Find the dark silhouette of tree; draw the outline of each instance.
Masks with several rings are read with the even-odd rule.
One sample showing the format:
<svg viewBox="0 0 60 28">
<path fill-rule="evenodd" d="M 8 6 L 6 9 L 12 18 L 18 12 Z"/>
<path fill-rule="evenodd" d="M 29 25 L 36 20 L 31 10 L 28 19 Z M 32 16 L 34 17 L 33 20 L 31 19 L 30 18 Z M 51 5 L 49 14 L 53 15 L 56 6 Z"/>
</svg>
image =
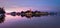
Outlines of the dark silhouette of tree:
<svg viewBox="0 0 60 28">
<path fill-rule="evenodd" d="M 16 16 L 16 12 L 11 12 L 12 17 L 13 16 Z"/>
<path fill-rule="evenodd" d="M 0 14 L 5 14 L 5 10 L 2 8 L 0 8 Z"/>
</svg>

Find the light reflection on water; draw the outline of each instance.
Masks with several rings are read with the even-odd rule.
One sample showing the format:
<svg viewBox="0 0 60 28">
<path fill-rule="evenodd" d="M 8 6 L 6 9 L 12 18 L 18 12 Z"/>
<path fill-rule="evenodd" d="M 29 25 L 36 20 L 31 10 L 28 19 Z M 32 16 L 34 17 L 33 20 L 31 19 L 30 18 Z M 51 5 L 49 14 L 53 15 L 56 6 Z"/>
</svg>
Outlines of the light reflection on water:
<svg viewBox="0 0 60 28">
<path fill-rule="evenodd" d="M 16 16 L 6 15 L 4 22 L 0 24 L 0 28 L 11 28 L 9 27 L 14 28 L 20 28 L 18 27 L 22 28 L 26 28 L 24 27 L 29 28 L 33 28 L 31 27 L 36 28 L 57 28 L 55 27 L 60 28 L 60 16 L 48 16 L 36 17 L 32 17 L 31 19 L 25 18 L 27 17 Z"/>
</svg>

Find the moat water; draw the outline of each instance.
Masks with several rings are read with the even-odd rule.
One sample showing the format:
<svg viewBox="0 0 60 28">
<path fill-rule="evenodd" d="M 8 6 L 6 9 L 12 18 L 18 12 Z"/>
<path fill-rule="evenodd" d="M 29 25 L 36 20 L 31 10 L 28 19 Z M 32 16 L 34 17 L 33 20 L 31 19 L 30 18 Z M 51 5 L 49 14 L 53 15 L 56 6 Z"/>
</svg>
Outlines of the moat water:
<svg viewBox="0 0 60 28">
<path fill-rule="evenodd" d="M 51 15 L 47 16 L 35 17 L 29 18 L 18 16 L 5 15 L 5 17 L 3 21 L 3 22 L 0 23 L 0 28 L 60 28 L 60 16 L 55 16 L 57 15 L 53 16 L 49 16 Z"/>
</svg>

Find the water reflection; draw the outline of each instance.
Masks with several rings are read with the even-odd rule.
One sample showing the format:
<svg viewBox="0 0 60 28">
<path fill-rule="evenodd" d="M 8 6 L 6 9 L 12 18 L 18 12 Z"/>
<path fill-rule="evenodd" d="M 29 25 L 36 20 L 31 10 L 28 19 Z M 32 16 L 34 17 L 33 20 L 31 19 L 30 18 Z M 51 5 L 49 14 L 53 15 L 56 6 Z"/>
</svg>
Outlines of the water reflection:
<svg viewBox="0 0 60 28">
<path fill-rule="evenodd" d="M 3 13 L 0 17 L 0 23 L 3 23 L 5 19 L 5 15 Z"/>
</svg>

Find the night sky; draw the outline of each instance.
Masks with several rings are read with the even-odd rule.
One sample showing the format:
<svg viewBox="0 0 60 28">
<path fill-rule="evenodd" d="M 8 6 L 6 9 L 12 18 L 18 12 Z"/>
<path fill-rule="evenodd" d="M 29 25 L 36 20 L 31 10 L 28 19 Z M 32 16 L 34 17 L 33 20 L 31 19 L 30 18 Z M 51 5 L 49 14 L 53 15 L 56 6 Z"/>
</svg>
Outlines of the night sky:
<svg viewBox="0 0 60 28">
<path fill-rule="evenodd" d="M 5 11 L 7 12 L 11 12 L 15 11 L 18 12 L 28 10 L 30 9 L 35 10 L 43 11 L 47 11 L 58 12 L 60 11 L 60 0 L 0 0 L 0 7 L 4 7 Z"/>
</svg>

